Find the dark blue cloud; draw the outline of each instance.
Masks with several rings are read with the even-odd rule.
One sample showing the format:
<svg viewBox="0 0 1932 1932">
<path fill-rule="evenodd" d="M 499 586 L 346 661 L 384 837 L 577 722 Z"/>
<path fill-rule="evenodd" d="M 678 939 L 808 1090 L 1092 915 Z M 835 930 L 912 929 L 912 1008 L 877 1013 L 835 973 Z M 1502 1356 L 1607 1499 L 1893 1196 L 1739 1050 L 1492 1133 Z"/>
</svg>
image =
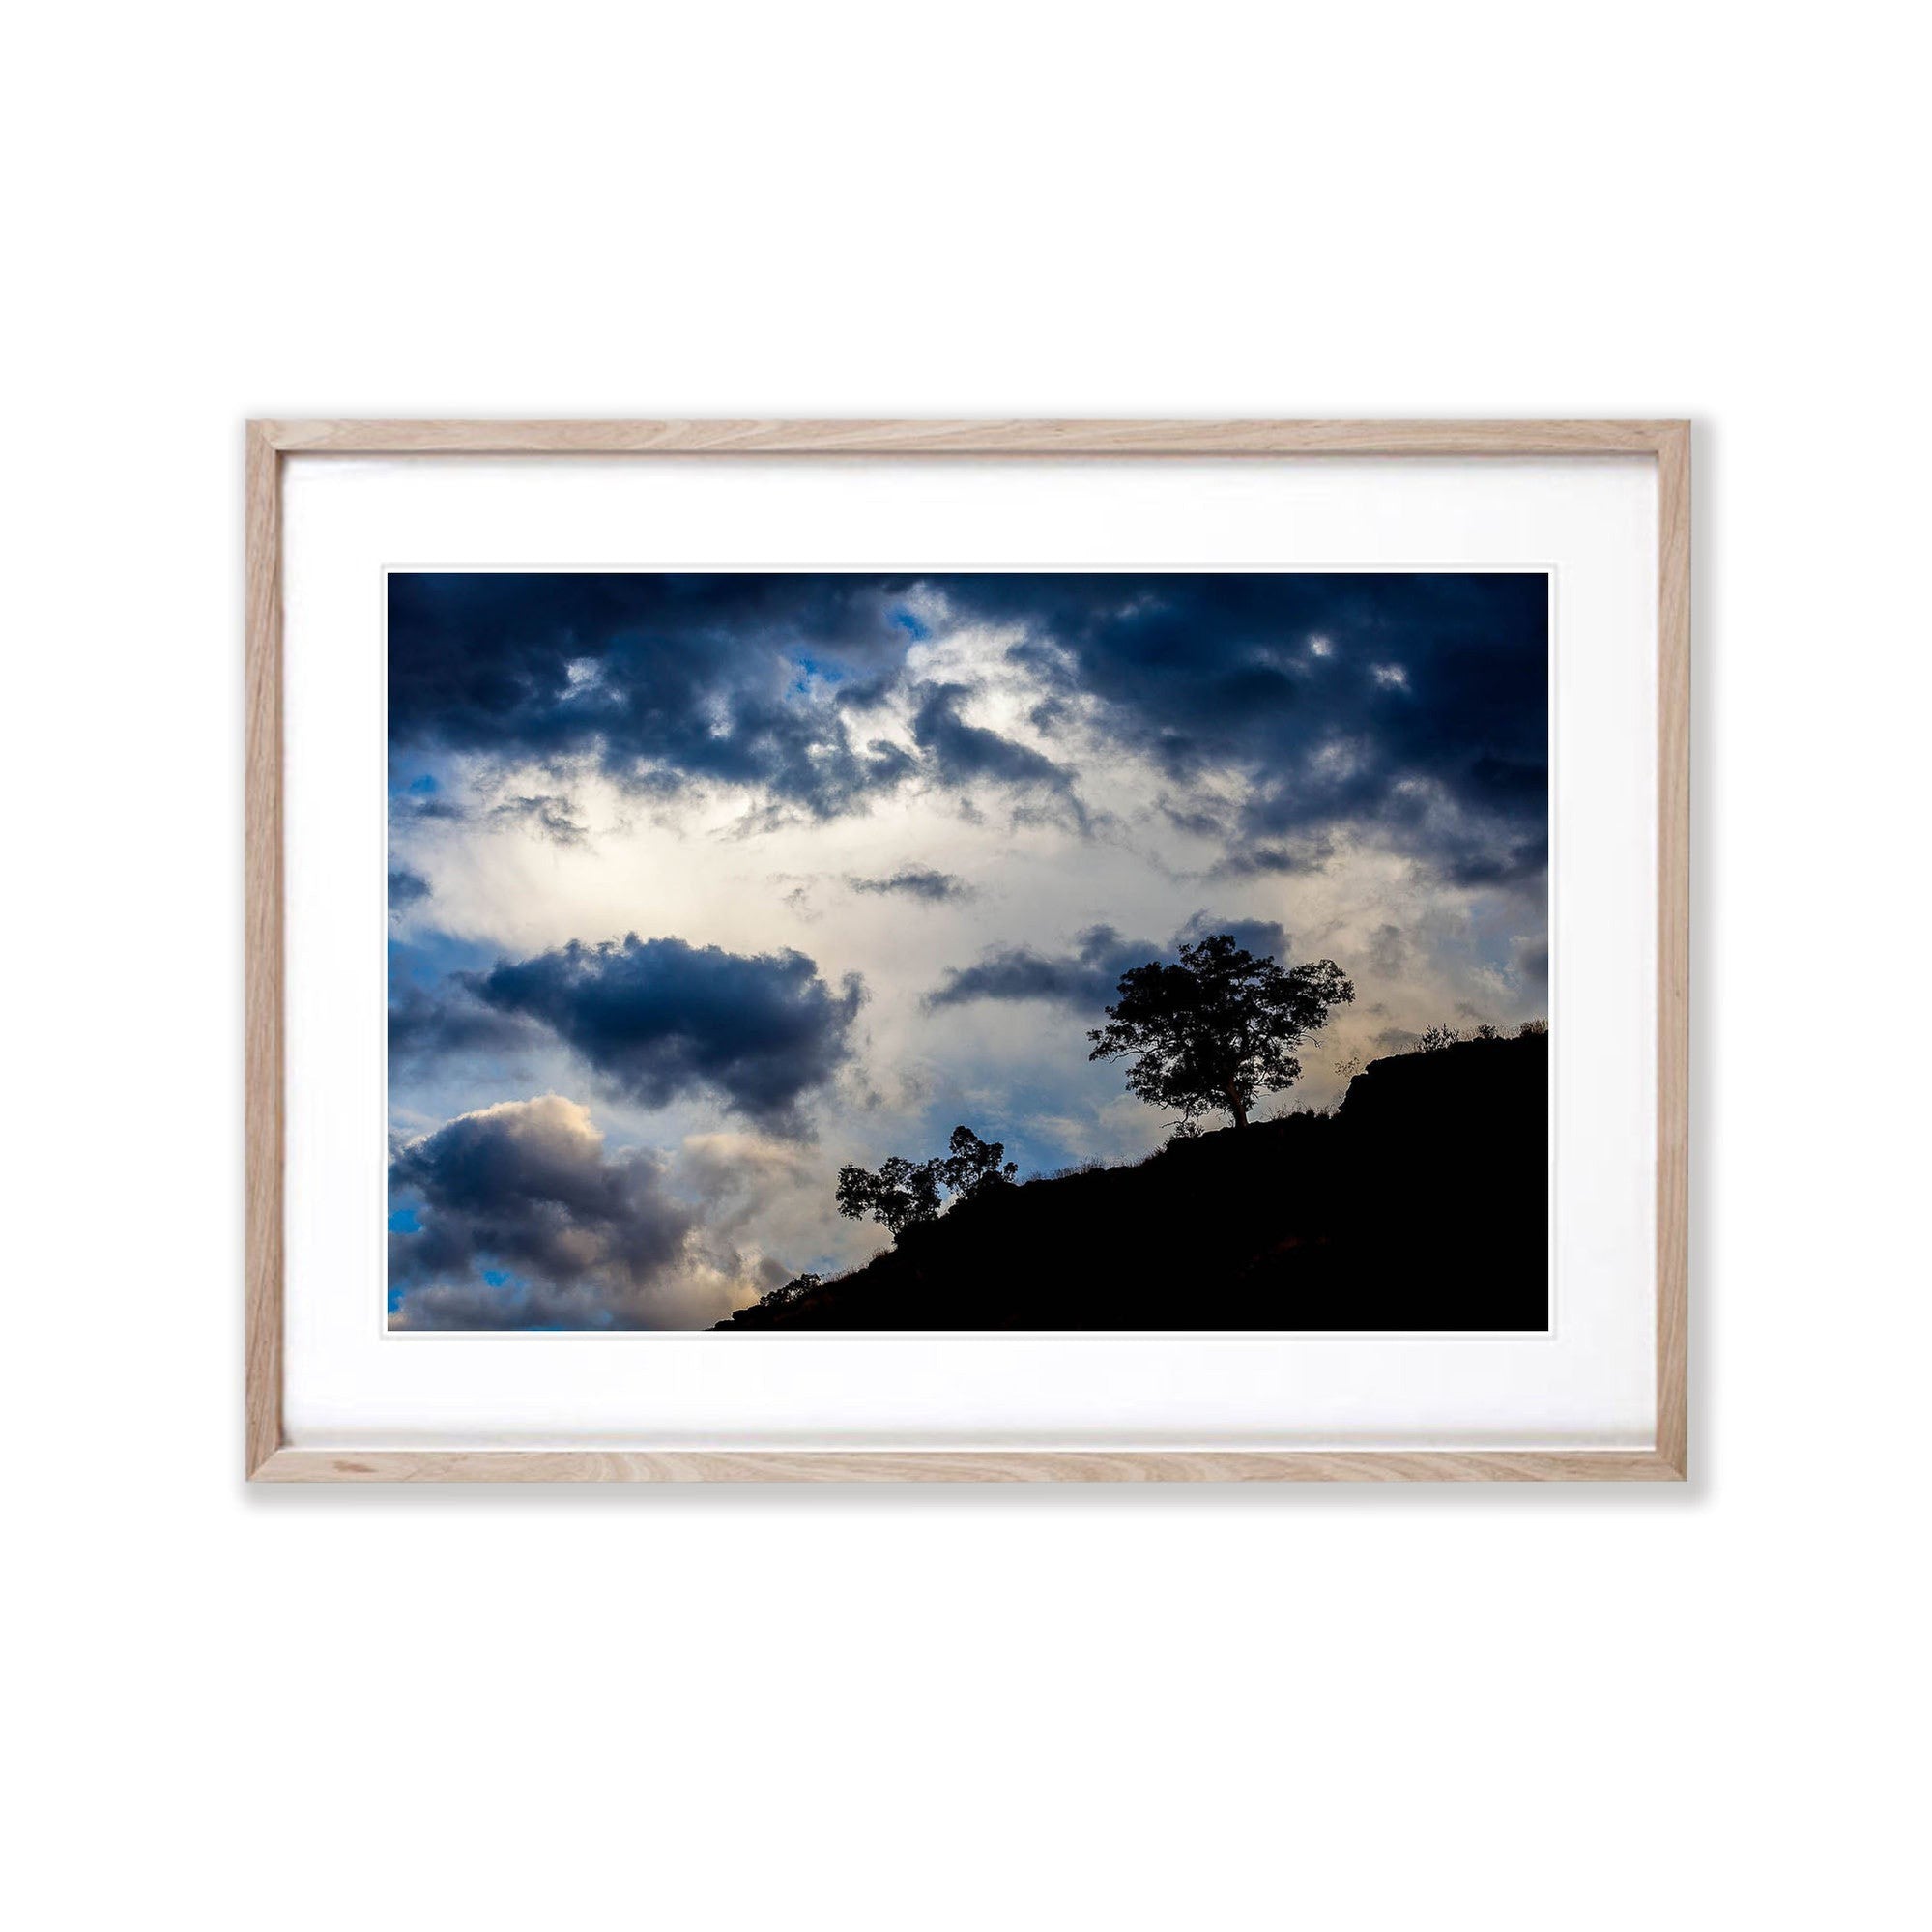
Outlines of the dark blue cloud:
<svg viewBox="0 0 1932 1932">
<path fill-rule="evenodd" d="M 915 741 L 930 755 L 935 772 L 944 784 L 964 788 L 982 778 L 1018 787 L 1071 793 L 1073 776 L 1068 769 L 1028 747 L 987 729 L 967 723 L 958 715 L 962 703 L 971 695 L 970 687 L 955 683 L 920 686 L 923 694 L 912 726 Z"/>
<path fill-rule="evenodd" d="M 446 1010 L 459 1017 L 477 1011 L 503 1023 L 538 1024 L 561 1039 L 611 1084 L 646 1106 L 659 1107 L 692 1094 L 708 1093 L 771 1132 L 800 1132 L 797 1108 L 805 1095 L 829 1081 L 851 1054 L 850 1030 L 863 997 L 862 983 L 851 974 L 837 993 L 827 986 L 811 958 L 791 949 L 748 957 L 670 937 L 642 940 L 632 934 L 620 942 L 569 945 L 520 961 L 502 961 L 483 972 L 454 974 L 438 995 Z"/>
<path fill-rule="evenodd" d="M 927 995 L 927 1006 L 935 1008 L 981 999 L 1005 1000 L 1043 999 L 1082 1007 L 1106 1003 L 1126 967 L 1156 956 L 1160 949 L 1151 942 L 1128 939 L 1111 926 L 1101 924 L 1082 930 L 1068 952 L 1048 953 L 1023 945 L 991 948 L 973 966 L 949 969 L 940 986 Z"/>
<path fill-rule="evenodd" d="M 1254 786 L 1240 831 L 1248 843 L 1351 822 L 1377 828 L 1424 862 L 1467 873 L 1504 852 L 1519 858 L 1546 819 L 1547 578 L 1542 573 L 1203 574 L 1137 576 L 952 577 L 934 581 L 956 614 L 1024 627 L 1013 651 L 1052 689 L 1097 706 L 1104 729 L 1154 759 L 1176 784 L 1232 765 Z"/>
<path fill-rule="evenodd" d="M 1334 841 L 1325 834 L 1291 846 L 1277 844 L 1258 844 L 1230 851 L 1215 867 L 1217 876 L 1241 878 L 1319 873 L 1334 854 Z"/>
<path fill-rule="evenodd" d="M 1540 990 L 1547 987 L 1549 950 L 1547 937 L 1519 940 L 1512 952 L 1512 970 L 1528 986 Z"/>
<path fill-rule="evenodd" d="M 544 1044 L 544 1031 L 525 1017 L 492 1007 L 478 998 L 470 980 L 454 975 L 433 988 L 397 978 L 392 971 L 388 1016 L 389 1053 L 392 1065 L 398 1067 L 461 1055 L 488 1057 L 501 1067 L 503 1056 L 517 1054 Z"/>
<path fill-rule="evenodd" d="M 1216 916 L 1204 910 L 1195 913 L 1174 936 L 1166 957 L 1171 958 L 1182 943 L 1197 941 L 1211 934 L 1229 934 L 1238 945 L 1261 959 L 1274 959 L 1285 965 L 1292 944 L 1289 935 L 1279 922 L 1255 918 Z"/>
<path fill-rule="evenodd" d="M 1533 888 L 1546 810 L 1546 577 L 1539 572 L 936 575 L 393 575 L 389 581 L 389 700 L 393 750 L 479 752 L 541 764 L 590 760 L 629 787 L 664 790 L 693 778 L 745 785 L 773 806 L 830 816 L 860 809 L 914 773 L 947 786 L 997 785 L 1056 796 L 1081 823 L 1071 766 L 962 716 L 969 686 L 910 682 L 906 653 L 928 632 L 969 621 L 1008 632 L 1007 657 L 1035 680 L 1037 728 L 1050 734 L 1075 714 L 1118 745 L 1149 757 L 1178 789 L 1230 770 L 1245 780 L 1238 819 L 1221 815 L 1227 862 L 1253 870 L 1338 827 L 1362 827 L 1451 880 Z M 870 734 L 864 722 L 896 690 L 910 698 L 916 754 Z M 1168 809 L 1208 834 L 1218 819 L 1184 793 Z"/>
<path fill-rule="evenodd" d="M 417 931 L 407 941 L 391 936 L 388 945 L 388 1040 L 391 1072 L 454 1058 L 468 1059 L 474 1071 L 504 1079 L 522 1068 L 531 1050 L 545 1047 L 550 1035 L 533 1021 L 484 1005 L 472 989 L 476 976 L 496 960 L 496 951 L 431 929 Z M 391 913 L 399 908 L 391 884 Z"/>
<path fill-rule="evenodd" d="M 1540 832 L 1524 838 L 1450 851 L 1443 858 L 1442 871 L 1452 883 L 1466 885 L 1522 885 L 1543 879 L 1547 870 L 1547 837 Z"/>
<path fill-rule="evenodd" d="M 960 877 L 927 868 L 908 867 L 888 877 L 879 878 L 848 877 L 846 883 L 853 890 L 864 894 L 905 896 L 935 903 L 966 900 L 976 896 L 974 888 Z"/>
<path fill-rule="evenodd" d="M 776 800 L 831 815 L 904 778 L 911 762 L 899 747 L 853 739 L 835 700 L 842 679 L 897 665 L 909 642 L 898 597 L 882 579 L 827 575 L 485 574 L 396 573 L 389 579 L 389 690 L 390 747 L 476 751 L 536 760 L 592 758 L 620 782 L 643 787 L 700 777 L 762 788 Z"/>
<path fill-rule="evenodd" d="M 698 1219 L 694 1209 L 669 1193 L 663 1160 L 641 1150 L 609 1154 L 584 1108 L 553 1094 L 460 1116 L 394 1152 L 390 1165 L 389 1288 L 393 1325 L 429 1328 L 649 1327 L 672 1324 L 678 1312 L 665 1303 L 669 1281 Z"/>
<path fill-rule="evenodd" d="M 1196 914 L 1165 946 L 1152 940 L 1129 938 L 1108 924 L 1096 924 L 1079 933 L 1069 950 L 1049 952 L 1025 945 L 994 947 L 970 966 L 949 969 L 939 987 L 927 995 L 926 1004 L 933 1009 L 978 1000 L 1044 1000 L 1096 1012 L 1115 998 L 1120 977 L 1129 969 L 1157 959 L 1171 959 L 1181 944 L 1214 933 L 1232 933 L 1238 943 L 1259 957 L 1285 958 L 1289 937 L 1279 924 L 1262 920 L 1217 919 L 1204 912 Z"/>
</svg>

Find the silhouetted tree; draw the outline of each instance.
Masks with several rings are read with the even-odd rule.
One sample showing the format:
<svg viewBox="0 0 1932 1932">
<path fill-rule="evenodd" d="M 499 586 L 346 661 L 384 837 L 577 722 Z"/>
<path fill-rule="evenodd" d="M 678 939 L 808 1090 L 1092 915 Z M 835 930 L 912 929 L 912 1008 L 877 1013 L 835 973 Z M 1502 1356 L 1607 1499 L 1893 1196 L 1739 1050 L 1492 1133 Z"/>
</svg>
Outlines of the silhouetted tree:
<svg viewBox="0 0 1932 1932">
<path fill-rule="evenodd" d="M 1290 1049 L 1323 1026 L 1334 1005 L 1353 1001 L 1353 985 L 1331 960 L 1284 969 L 1271 958 L 1256 958 L 1224 933 L 1181 946 L 1179 964 L 1151 963 L 1129 970 L 1118 982 L 1118 1000 L 1107 1009 L 1110 1025 L 1090 1031 L 1091 1060 L 1135 1055 L 1126 1075 L 1130 1090 L 1152 1105 L 1178 1109 L 1189 1123 L 1200 1112 L 1223 1108 L 1244 1128 L 1256 1094 L 1288 1088 L 1302 1071 Z"/>
<path fill-rule="evenodd" d="M 839 1171 L 836 1198 L 840 1214 L 851 1219 L 875 1218 L 896 1237 L 907 1227 L 937 1218 L 942 1187 L 961 1198 L 976 1196 L 991 1187 L 1009 1184 L 1017 1177 L 1017 1164 L 1004 1161 L 1004 1143 L 986 1142 L 964 1124 L 957 1126 L 950 1137 L 948 1155 L 915 1163 L 899 1156 L 889 1157 L 876 1172 L 849 1164 Z"/>
<path fill-rule="evenodd" d="M 936 1219 L 941 1202 L 936 1162 L 916 1164 L 897 1155 L 886 1160 L 876 1173 L 851 1164 L 841 1168 L 838 1179 L 836 1198 L 840 1215 L 854 1219 L 874 1218 L 885 1226 L 895 1237 L 908 1226 Z"/>
<path fill-rule="evenodd" d="M 940 1180 L 961 1198 L 975 1195 L 990 1187 L 1009 1183 L 1017 1177 L 1017 1163 L 1003 1162 L 1004 1144 L 985 1142 L 964 1124 L 955 1127 L 949 1140 L 950 1156 L 937 1164 Z"/>
</svg>

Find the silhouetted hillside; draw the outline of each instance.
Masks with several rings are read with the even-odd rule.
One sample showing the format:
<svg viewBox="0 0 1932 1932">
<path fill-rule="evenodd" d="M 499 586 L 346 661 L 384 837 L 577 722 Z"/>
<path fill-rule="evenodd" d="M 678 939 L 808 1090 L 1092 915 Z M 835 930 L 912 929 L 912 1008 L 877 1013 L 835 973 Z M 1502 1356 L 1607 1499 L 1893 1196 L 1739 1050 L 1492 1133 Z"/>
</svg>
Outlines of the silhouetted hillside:
<svg viewBox="0 0 1932 1932">
<path fill-rule="evenodd" d="M 1334 1115 L 1299 1114 L 1177 1141 L 1140 1163 L 989 1189 L 932 1222 L 905 1228 L 895 1246 L 851 1273 L 738 1312 L 720 1328 L 943 1329 L 1543 1329 L 1547 1310 L 1547 1035 L 1530 1035 L 1377 1060 L 1357 1076 Z"/>
</svg>

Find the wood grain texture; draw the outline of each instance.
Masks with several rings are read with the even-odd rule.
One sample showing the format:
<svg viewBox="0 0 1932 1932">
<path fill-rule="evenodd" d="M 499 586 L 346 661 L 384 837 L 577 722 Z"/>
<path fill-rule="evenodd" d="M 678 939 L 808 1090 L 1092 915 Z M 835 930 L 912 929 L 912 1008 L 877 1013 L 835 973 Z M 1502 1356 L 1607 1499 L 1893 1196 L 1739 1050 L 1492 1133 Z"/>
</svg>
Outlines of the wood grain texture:
<svg viewBox="0 0 1932 1932">
<path fill-rule="evenodd" d="M 245 1471 L 265 1483 L 894 1482 L 1675 1482 L 1687 1473 L 1690 499 L 1688 424 L 1679 421 L 555 421 L 264 420 L 247 425 L 245 496 L 246 948 Z M 1659 550 L 1657 1370 L 1657 1447 L 1644 1452 L 927 1451 L 303 1450 L 284 1444 L 282 1424 L 284 1098 L 283 1093 L 283 947 L 281 462 L 285 454 L 565 454 L 1009 457 L 1556 456 L 1650 455 L 1658 462 Z"/>
<path fill-rule="evenodd" d="M 320 420 L 294 419 L 254 424 L 279 452 L 319 454 L 583 454 L 1026 457 L 1287 456 L 1291 455 L 1530 456 L 1658 453 L 1679 425 L 1659 420 L 1473 421 L 917 420 Z"/>
<path fill-rule="evenodd" d="M 282 627 L 279 458 L 271 438 L 251 423 L 246 440 L 245 485 L 245 1467 L 255 1474 L 281 1445 L 282 1427 L 284 1094 L 283 1045 Z"/>
<path fill-rule="evenodd" d="M 1658 1029 L 1657 1203 L 1657 1444 L 1658 1454 L 1681 1473 L 1687 1473 L 1687 1429 L 1689 1024 L 1690 702 L 1691 487 L 1689 424 L 1675 424 L 1658 454 Z"/>
<path fill-rule="evenodd" d="M 850 1483 L 1283 1482 L 1671 1482 L 1682 1473 L 1652 1451 L 1487 1452 L 1376 1452 L 954 1450 L 633 1451 L 486 1449 L 458 1451 L 283 1449 L 254 1472 L 258 1480 L 274 1483 L 365 1483 L 809 1482 Z"/>
</svg>

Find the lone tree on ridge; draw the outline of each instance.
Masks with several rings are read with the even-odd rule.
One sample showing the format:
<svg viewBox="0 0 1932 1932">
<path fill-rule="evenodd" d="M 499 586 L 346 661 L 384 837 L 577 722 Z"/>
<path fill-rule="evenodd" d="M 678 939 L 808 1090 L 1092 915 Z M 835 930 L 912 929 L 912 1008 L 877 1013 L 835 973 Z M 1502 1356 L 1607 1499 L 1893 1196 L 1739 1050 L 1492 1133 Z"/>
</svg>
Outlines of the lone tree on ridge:
<svg viewBox="0 0 1932 1932">
<path fill-rule="evenodd" d="M 1134 1056 L 1127 1070 L 1128 1089 L 1151 1105 L 1179 1110 L 1190 1126 L 1197 1114 L 1219 1109 L 1229 1111 L 1237 1129 L 1246 1127 L 1255 1096 L 1290 1087 L 1302 1070 L 1290 1049 L 1321 1028 L 1334 1006 L 1353 1001 L 1353 983 L 1328 959 L 1284 969 L 1271 958 L 1257 959 L 1224 932 L 1181 946 L 1178 965 L 1149 964 L 1127 970 L 1118 983 L 1118 1001 L 1106 1009 L 1110 1024 L 1090 1031 L 1091 1060 Z"/>
</svg>

